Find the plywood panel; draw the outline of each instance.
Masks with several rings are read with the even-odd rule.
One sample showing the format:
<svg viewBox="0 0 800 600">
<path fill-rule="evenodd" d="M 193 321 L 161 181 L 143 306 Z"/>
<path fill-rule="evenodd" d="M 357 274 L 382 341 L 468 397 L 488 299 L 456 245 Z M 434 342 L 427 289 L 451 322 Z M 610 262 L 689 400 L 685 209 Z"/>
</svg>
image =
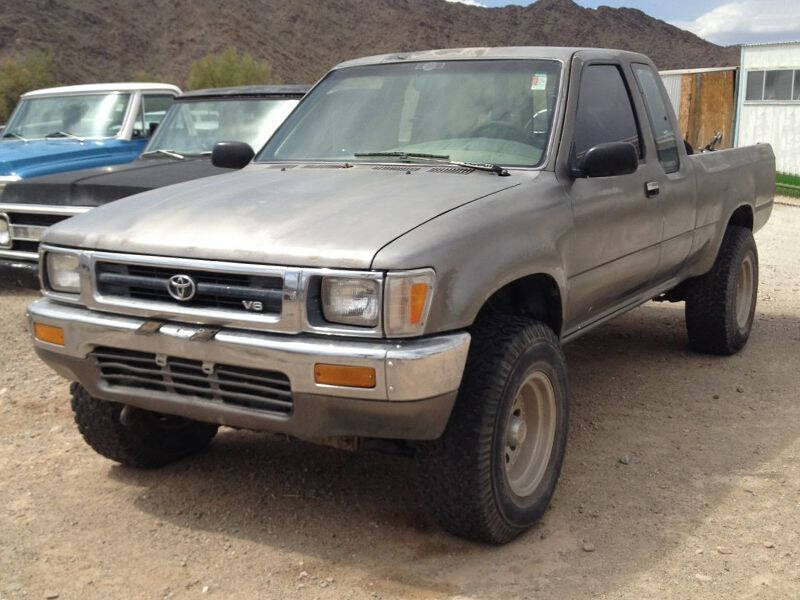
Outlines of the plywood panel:
<svg viewBox="0 0 800 600">
<path fill-rule="evenodd" d="M 728 148 L 732 146 L 733 138 L 733 126 L 735 79 L 735 71 L 727 70 L 701 73 L 687 74 L 682 75 L 680 111 L 678 118 L 681 132 L 694 148 L 699 148 L 707 144 L 718 130 L 723 133 L 723 141 L 717 148 Z"/>
</svg>

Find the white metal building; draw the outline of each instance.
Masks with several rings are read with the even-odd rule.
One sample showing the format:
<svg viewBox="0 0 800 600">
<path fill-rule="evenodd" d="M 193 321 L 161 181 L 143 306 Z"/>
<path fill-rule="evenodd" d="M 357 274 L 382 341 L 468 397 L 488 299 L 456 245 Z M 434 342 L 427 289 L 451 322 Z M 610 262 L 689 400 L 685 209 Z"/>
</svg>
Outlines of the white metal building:
<svg viewBox="0 0 800 600">
<path fill-rule="evenodd" d="M 739 86 L 737 104 L 737 120 L 735 132 L 735 145 L 740 146 L 766 141 L 772 145 L 776 156 L 777 171 L 800 175 L 800 42 L 743 45 L 741 51 L 741 82 Z"/>
</svg>

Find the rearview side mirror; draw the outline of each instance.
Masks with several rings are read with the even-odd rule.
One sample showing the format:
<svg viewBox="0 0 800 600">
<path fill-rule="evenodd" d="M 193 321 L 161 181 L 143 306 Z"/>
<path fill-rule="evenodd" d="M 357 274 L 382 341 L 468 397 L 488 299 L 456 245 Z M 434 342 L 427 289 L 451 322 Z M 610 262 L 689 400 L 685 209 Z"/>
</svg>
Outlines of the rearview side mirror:
<svg viewBox="0 0 800 600">
<path fill-rule="evenodd" d="M 151 122 L 150 124 L 149 122 L 148 133 L 148 137 L 152 137 L 159 125 L 159 123 L 157 122 Z"/>
<path fill-rule="evenodd" d="M 215 144 L 212 151 L 211 160 L 213 165 L 220 168 L 233 169 L 241 169 L 251 162 L 255 154 L 251 146 L 243 142 L 227 141 L 223 141 Z"/>
<path fill-rule="evenodd" d="M 637 170 L 639 159 L 638 153 L 634 145 L 628 142 L 610 142 L 597 145 L 590 148 L 572 169 L 573 176 L 577 178 L 596 177 L 605 177 L 631 174 Z"/>
</svg>

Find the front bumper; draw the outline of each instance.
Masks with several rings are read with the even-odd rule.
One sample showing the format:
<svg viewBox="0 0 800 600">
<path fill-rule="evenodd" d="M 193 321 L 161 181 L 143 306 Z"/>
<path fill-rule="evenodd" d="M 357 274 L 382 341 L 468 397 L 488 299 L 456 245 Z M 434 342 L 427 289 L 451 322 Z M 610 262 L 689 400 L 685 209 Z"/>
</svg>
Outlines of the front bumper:
<svg viewBox="0 0 800 600">
<path fill-rule="evenodd" d="M 28 320 L 64 329 L 65 345 L 60 346 L 34 339 L 37 355 L 60 374 L 83 385 L 93 396 L 142 408 L 230 426 L 285 433 L 306 439 L 340 436 L 355 436 L 406 439 L 436 439 L 444 430 L 460 384 L 470 340 L 469 334 L 463 332 L 409 340 L 359 340 L 302 335 L 292 336 L 223 329 L 206 342 L 191 338 L 203 327 L 167 322 L 153 333 L 142 334 L 140 329 L 147 319 L 98 312 L 41 298 L 28 307 Z M 284 372 L 290 380 L 293 399 L 292 412 L 287 415 L 215 402 L 192 396 L 106 384 L 89 354 L 97 345 L 256 369 L 269 369 Z M 375 368 L 376 386 L 368 389 L 316 384 L 314 380 L 315 363 L 330 363 Z"/>
<path fill-rule="evenodd" d="M 31 262 L 21 259 L 4 257 L 3 252 L 0 252 L 0 286 L 9 284 L 22 286 L 33 289 L 39 289 L 38 266 L 38 262 Z"/>
</svg>

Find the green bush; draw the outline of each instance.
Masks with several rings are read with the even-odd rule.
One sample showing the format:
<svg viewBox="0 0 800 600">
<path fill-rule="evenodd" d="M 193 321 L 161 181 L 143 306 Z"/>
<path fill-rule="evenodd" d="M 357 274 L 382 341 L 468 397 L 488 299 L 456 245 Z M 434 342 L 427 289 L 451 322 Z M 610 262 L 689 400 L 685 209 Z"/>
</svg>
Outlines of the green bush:
<svg viewBox="0 0 800 600">
<path fill-rule="evenodd" d="M 20 95 L 28 91 L 52 86 L 56 84 L 55 67 L 55 61 L 52 52 L 29 52 L 17 58 L 11 57 L 0 61 L 0 123 L 5 123 L 17 102 Z"/>
<path fill-rule="evenodd" d="M 196 89 L 267 83 L 271 72 L 271 64 L 267 61 L 261 61 L 246 53 L 239 53 L 234 48 L 230 48 L 219 54 L 210 54 L 192 63 L 187 84 L 188 89 Z"/>
</svg>

